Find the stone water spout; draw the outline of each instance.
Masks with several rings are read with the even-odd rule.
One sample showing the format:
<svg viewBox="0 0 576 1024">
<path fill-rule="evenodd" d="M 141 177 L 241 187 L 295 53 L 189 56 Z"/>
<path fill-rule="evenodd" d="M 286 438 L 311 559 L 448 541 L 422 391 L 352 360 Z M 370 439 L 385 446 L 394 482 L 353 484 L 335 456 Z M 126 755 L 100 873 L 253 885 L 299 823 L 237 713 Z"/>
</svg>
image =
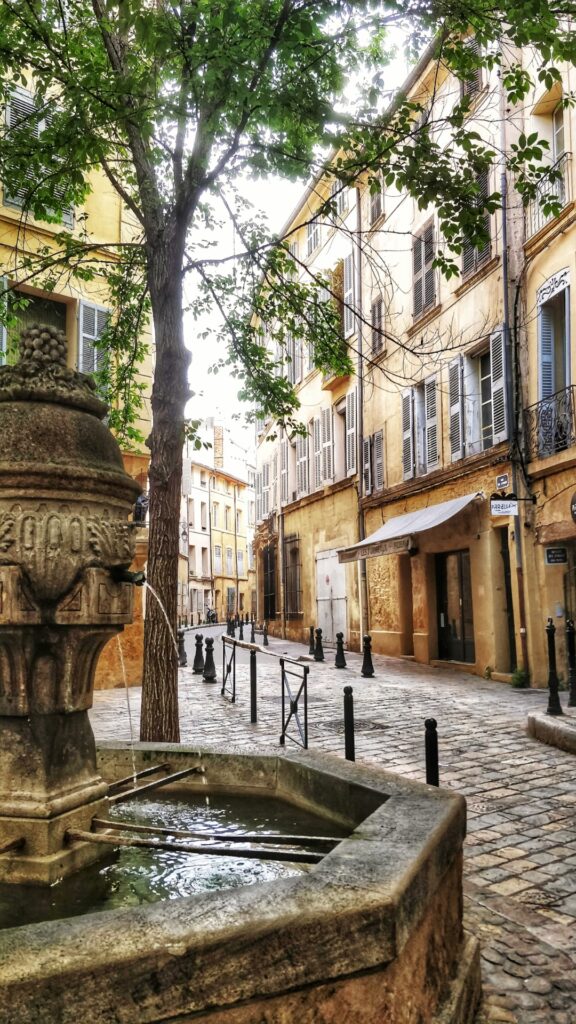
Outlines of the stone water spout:
<svg viewBox="0 0 576 1024">
<path fill-rule="evenodd" d="M 89 828 L 92 817 L 105 809 L 107 787 L 96 771 L 95 743 L 87 713 L 92 701 L 94 675 L 101 648 L 132 619 L 132 588 L 128 572 L 134 551 L 133 533 L 126 519 L 141 488 L 124 470 L 119 446 L 103 421 L 108 409 L 96 394 L 93 380 L 66 367 L 66 338 L 53 327 L 33 325 L 21 334 L 19 363 L 0 367 L 0 718 L 0 850 L 19 841 L 19 851 L 0 856 L 0 880 L 49 884 L 98 857 L 98 848 L 65 844 L 65 832 L 72 827 Z"/>
</svg>

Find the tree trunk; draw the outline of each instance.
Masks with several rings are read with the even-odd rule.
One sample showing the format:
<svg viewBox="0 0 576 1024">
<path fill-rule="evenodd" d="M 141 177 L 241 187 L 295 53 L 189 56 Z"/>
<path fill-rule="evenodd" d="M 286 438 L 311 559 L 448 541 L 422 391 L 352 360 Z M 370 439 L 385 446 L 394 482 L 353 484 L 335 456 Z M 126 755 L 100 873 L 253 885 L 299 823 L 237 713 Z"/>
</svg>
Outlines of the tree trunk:
<svg viewBox="0 0 576 1024">
<path fill-rule="evenodd" d="M 153 427 L 149 443 L 151 449 L 150 482 L 148 582 L 155 593 L 147 592 L 144 640 L 144 663 L 140 739 L 144 741 L 179 742 L 178 691 L 178 663 L 176 642 L 179 538 L 184 412 L 188 394 L 187 373 L 190 356 L 184 345 L 182 315 L 182 263 L 183 241 L 172 239 L 148 254 L 148 271 L 155 332 L 156 360 L 152 398 Z"/>
</svg>

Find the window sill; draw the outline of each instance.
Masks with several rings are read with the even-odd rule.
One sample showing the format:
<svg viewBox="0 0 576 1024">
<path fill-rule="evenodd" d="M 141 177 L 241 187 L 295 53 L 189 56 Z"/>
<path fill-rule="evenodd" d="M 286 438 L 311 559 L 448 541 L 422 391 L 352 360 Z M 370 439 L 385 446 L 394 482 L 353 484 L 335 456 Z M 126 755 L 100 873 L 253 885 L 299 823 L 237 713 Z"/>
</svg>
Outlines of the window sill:
<svg viewBox="0 0 576 1024">
<path fill-rule="evenodd" d="M 417 333 L 438 315 L 442 309 L 442 304 L 438 302 L 433 306 L 424 311 L 413 323 L 406 331 L 407 337 L 410 338 Z"/>
<path fill-rule="evenodd" d="M 495 255 L 488 260 L 480 267 L 462 281 L 460 285 L 455 289 L 454 294 L 458 298 L 468 290 L 484 279 L 489 276 L 499 263 L 500 259 L 500 255 Z"/>
</svg>

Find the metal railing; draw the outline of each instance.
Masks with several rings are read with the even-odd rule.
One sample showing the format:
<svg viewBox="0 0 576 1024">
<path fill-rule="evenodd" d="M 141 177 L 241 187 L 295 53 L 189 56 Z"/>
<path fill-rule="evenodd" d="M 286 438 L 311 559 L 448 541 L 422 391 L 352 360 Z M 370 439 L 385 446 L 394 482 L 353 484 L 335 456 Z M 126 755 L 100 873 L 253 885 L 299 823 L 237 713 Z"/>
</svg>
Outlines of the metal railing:
<svg viewBox="0 0 576 1024">
<path fill-rule="evenodd" d="M 567 449 L 576 444 L 576 411 L 575 386 L 571 385 L 526 409 L 524 415 L 525 441 L 525 455 L 528 461 L 549 456 Z"/>
<path fill-rule="evenodd" d="M 221 695 L 232 703 L 236 702 L 236 646 L 240 642 L 226 636 L 222 636 L 223 665 Z M 229 648 L 229 652 L 227 655 L 227 648 Z"/>
<path fill-rule="evenodd" d="M 279 743 L 284 746 L 286 738 L 307 750 L 308 746 L 308 719 L 307 684 L 309 668 L 289 659 L 280 658 L 282 689 L 282 730 Z M 297 679 L 300 685 L 293 694 L 290 684 L 290 677 Z M 287 732 L 291 722 L 295 724 L 298 736 L 291 735 Z M 286 668 L 287 662 L 297 667 L 298 671 Z M 303 720 L 299 715 L 302 709 Z M 299 703 L 302 699 L 302 708 Z"/>
<path fill-rule="evenodd" d="M 551 180 L 547 178 L 538 185 L 536 198 L 530 203 L 526 212 L 526 223 L 527 237 L 533 236 L 555 217 L 557 213 L 550 211 L 547 207 L 548 200 L 555 200 L 563 208 L 570 200 L 570 179 L 569 174 L 571 153 L 564 153 L 550 168 Z"/>
</svg>

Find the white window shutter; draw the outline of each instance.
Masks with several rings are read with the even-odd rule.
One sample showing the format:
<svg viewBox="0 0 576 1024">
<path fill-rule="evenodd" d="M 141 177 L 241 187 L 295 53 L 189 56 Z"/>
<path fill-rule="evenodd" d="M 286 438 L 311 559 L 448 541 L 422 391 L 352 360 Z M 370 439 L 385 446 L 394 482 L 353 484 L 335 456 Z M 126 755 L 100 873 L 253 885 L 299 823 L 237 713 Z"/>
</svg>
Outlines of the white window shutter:
<svg viewBox="0 0 576 1024">
<path fill-rule="evenodd" d="M 365 437 L 362 442 L 363 468 L 363 494 L 366 496 L 372 494 L 372 478 L 371 455 L 371 437 Z"/>
<path fill-rule="evenodd" d="M 274 511 L 278 506 L 278 454 L 276 451 L 272 458 L 272 470 L 271 493 L 271 510 Z"/>
<path fill-rule="evenodd" d="M 285 504 L 288 500 L 288 441 L 284 438 L 281 443 L 281 502 Z"/>
<path fill-rule="evenodd" d="M 332 408 L 321 410 L 322 440 L 322 471 L 324 481 L 331 481 L 334 475 L 333 464 L 333 442 L 332 419 Z"/>
<path fill-rule="evenodd" d="M 81 373 L 93 373 L 103 368 L 106 357 L 105 351 L 95 347 L 95 343 L 100 339 L 106 327 L 109 315 L 109 310 L 87 302 L 81 301 L 79 308 L 78 351 L 78 368 Z"/>
<path fill-rule="evenodd" d="M 294 371 L 294 379 L 295 383 L 299 383 L 302 379 L 303 372 L 302 343 L 301 339 L 293 339 Z"/>
<path fill-rule="evenodd" d="M 421 236 L 416 236 L 413 240 L 412 251 L 413 273 L 413 316 L 415 319 L 420 316 L 424 308 L 423 285 L 423 245 Z"/>
<path fill-rule="evenodd" d="M 285 339 L 286 371 L 286 375 L 289 382 L 293 384 L 296 382 L 295 346 L 292 334 L 288 333 Z"/>
<path fill-rule="evenodd" d="M 4 276 L 0 276 L 0 304 L 3 314 L 6 314 L 8 307 L 8 286 L 9 288 L 8 278 Z M 5 364 L 7 357 L 7 329 L 5 325 L 0 322 L 0 365 Z"/>
<path fill-rule="evenodd" d="M 541 305 L 538 310 L 539 369 L 539 396 L 540 400 L 548 398 L 555 393 L 554 350 L 554 323 L 552 309 L 546 305 Z"/>
<path fill-rule="evenodd" d="M 490 335 L 490 351 L 492 386 L 492 406 L 493 444 L 497 444 L 507 439 L 508 435 L 508 425 L 506 391 L 506 364 L 504 334 L 504 330 L 501 328 Z"/>
<path fill-rule="evenodd" d="M 355 326 L 354 297 L 354 257 L 352 252 L 344 260 L 343 287 L 343 300 L 344 304 L 343 319 L 344 337 L 346 338 L 354 332 Z"/>
<path fill-rule="evenodd" d="M 270 514 L 270 464 L 268 462 L 263 464 L 262 471 L 262 517 L 265 518 Z"/>
<path fill-rule="evenodd" d="M 356 468 L 356 389 L 346 395 L 346 474 L 355 472 Z"/>
<path fill-rule="evenodd" d="M 414 475 L 414 442 L 413 419 L 413 389 L 402 392 L 402 432 L 403 438 L 402 453 L 403 479 L 411 479 Z"/>
<path fill-rule="evenodd" d="M 256 473 L 255 483 L 256 501 L 256 522 L 262 521 L 262 471 Z"/>
<path fill-rule="evenodd" d="M 314 489 L 319 489 L 322 485 L 322 446 L 321 423 L 320 418 L 315 418 L 313 424 L 313 457 Z"/>
<path fill-rule="evenodd" d="M 438 407 L 437 381 L 435 376 L 427 379 L 424 385 L 425 414 L 426 458 L 426 470 L 429 471 L 437 467 L 439 463 L 438 411 Z"/>
<path fill-rule="evenodd" d="M 456 461 L 464 457 L 463 416 L 462 371 L 462 361 L 460 357 L 450 363 L 448 368 L 449 382 L 449 428 L 451 460 Z"/>
<path fill-rule="evenodd" d="M 374 491 L 382 490 L 384 485 L 384 457 L 383 430 L 379 430 L 373 434 L 373 457 Z"/>
<path fill-rule="evenodd" d="M 435 255 L 434 248 L 434 225 L 432 222 L 427 228 L 423 236 L 423 279 L 424 309 L 430 309 L 435 303 L 435 290 L 436 276 L 433 264 Z"/>
<path fill-rule="evenodd" d="M 296 459 L 297 481 L 297 492 L 299 496 L 307 493 L 308 489 L 308 438 L 298 435 L 296 441 Z"/>
</svg>

